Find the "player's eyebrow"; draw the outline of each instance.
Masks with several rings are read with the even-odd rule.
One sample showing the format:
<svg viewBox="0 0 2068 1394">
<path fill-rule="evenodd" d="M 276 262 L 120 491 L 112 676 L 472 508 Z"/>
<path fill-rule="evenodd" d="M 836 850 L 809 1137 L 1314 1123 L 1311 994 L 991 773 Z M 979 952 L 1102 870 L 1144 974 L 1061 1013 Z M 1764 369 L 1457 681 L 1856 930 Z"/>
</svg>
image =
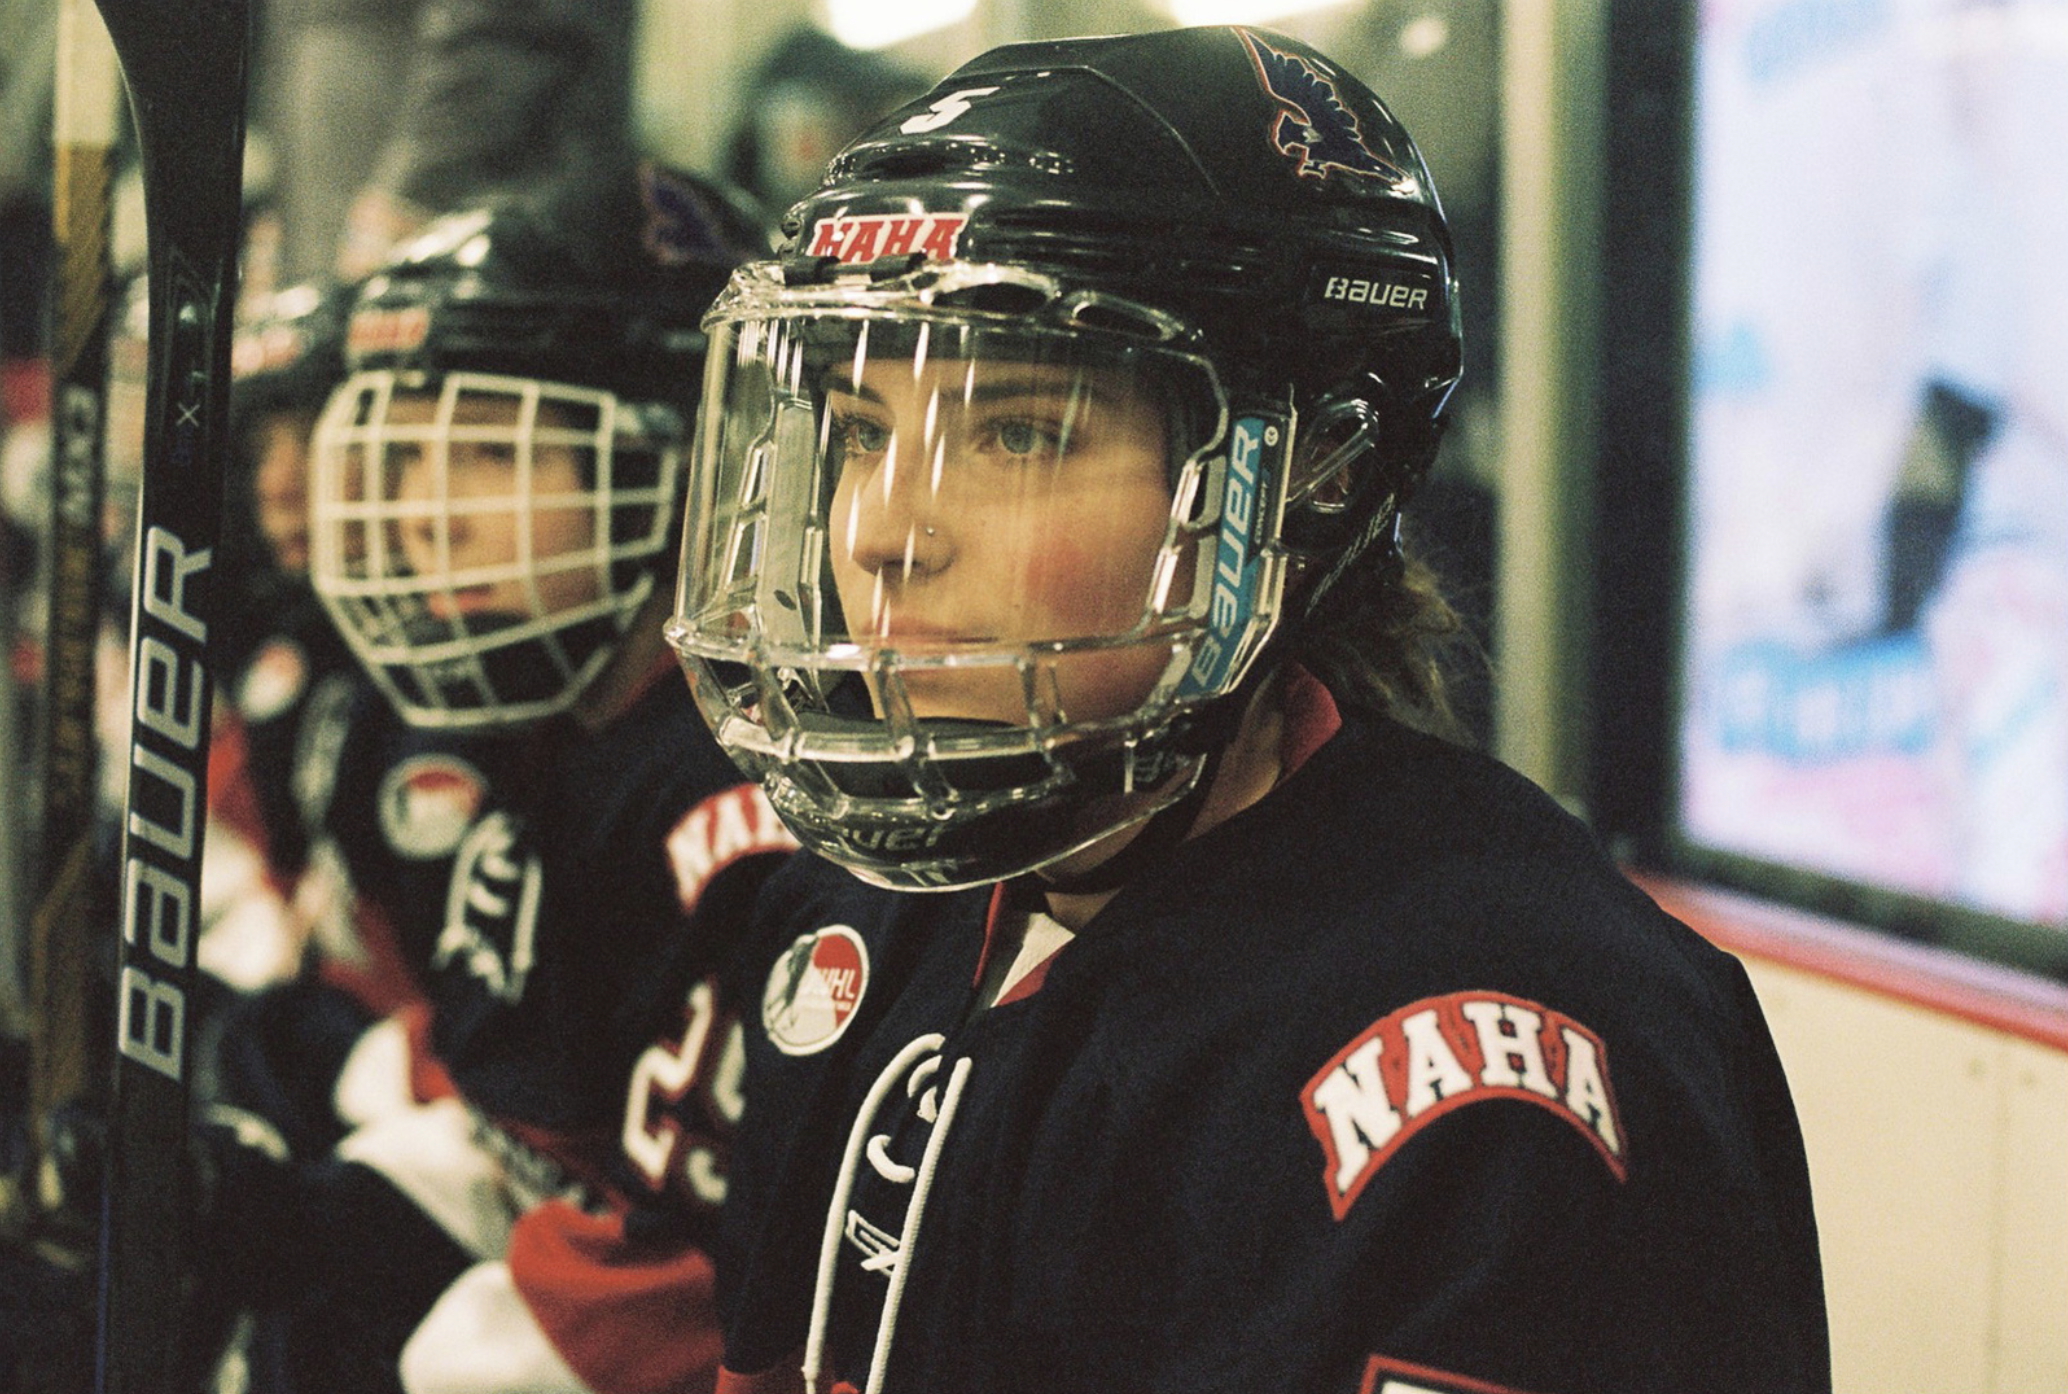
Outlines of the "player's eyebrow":
<svg viewBox="0 0 2068 1394">
<path fill-rule="evenodd" d="M 829 395 L 835 394 L 854 397 L 876 405 L 887 405 L 886 399 L 874 389 L 853 379 L 844 372 L 830 371 L 821 381 L 821 391 Z"/>
</svg>

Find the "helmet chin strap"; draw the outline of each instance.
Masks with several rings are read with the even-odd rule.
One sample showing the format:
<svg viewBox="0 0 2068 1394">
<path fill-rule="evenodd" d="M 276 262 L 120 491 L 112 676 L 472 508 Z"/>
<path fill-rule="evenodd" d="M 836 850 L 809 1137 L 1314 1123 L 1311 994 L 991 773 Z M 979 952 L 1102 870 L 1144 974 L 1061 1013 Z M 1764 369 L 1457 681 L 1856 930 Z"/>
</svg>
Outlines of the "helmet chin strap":
<svg viewBox="0 0 2068 1394">
<path fill-rule="evenodd" d="M 1183 797 L 1147 818 L 1133 838 L 1111 856 L 1080 873 L 1070 875 L 1039 869 L 1020 878 L 1034 891 L 1067 894 L 1097 893 L 1117 888 L 1175 848 L 1190 834 L 1214 784 L 1226 747 L 1222 746 L 1207 752 L 1193 785 Z"/>
<path fill-rule="evenodd" d="M 1227 752 L 1257 694 L 1278 671 L 1279 640 L 1274 635 L 1233 692 L 1208 706 L 1183 742 L 1204 751 L 1198 775 L 1187 793 L 1143 822 L 1134 837 L 1112 855 L 1082 872 L 1067 875 L 1051 869 L 1034 871 L 1019 879 L 1035 891 L 1066 894 L 1093 894 L 1118 888 L 1164 857 L 1191 834 L 1215 784 Z"/>
</svg>

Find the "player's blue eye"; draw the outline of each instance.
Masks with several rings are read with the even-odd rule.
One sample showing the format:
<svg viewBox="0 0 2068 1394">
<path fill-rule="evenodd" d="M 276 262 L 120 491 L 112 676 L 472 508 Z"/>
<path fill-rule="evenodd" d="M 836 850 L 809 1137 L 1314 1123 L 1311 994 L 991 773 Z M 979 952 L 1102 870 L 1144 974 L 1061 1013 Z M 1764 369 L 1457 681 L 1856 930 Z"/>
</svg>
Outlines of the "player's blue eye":
<svg viewBox="0 0 2068 1394">
<path fill-rule="evenodd" d="M 1025 420 L 1010 420 L 997 424 L 996 434 L 999 445 L 1008 453 L 1018 455 L 1030 454 L 1041 448 L 1047 438 L 1047 434 L 1033 422 Z"/>
<path fill-rule="evenodd" d="M 985 446 L 1018 461 L 1027 461 L 1038 455 L 1058 463 L 1069 450 L 1072 433 L 1068 426 L 1049 417 L 1001 417 L 985 427 Z"/>
<path fill-rule="evenodd" d="M 847 416 L 836 419 L 834 433 L 844 455 L 868 455 L 880 453 L 888 448 L 891 432 L 883 424 L 858 416 Z"/>
</svg>

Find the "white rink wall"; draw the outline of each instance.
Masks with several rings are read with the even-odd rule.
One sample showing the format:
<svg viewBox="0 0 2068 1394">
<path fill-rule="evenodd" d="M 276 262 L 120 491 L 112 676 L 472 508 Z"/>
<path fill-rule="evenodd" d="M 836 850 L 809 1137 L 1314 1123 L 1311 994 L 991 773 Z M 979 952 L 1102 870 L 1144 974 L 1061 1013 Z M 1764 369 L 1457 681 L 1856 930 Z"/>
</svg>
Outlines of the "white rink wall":
<svg viewBox="0 0 2068 1394">
<path fill-rule="evenodd" d="M 1805 1136 L 1819 1226 L 1832 1337 L 1835 1394 L 2061 1394 L 2068 1389 L 2068 988 L 1747 899 L 1670 883 L 1646 881 L 1654 898 L 1746 962 L 1786 1068 Z"/>
</svg>

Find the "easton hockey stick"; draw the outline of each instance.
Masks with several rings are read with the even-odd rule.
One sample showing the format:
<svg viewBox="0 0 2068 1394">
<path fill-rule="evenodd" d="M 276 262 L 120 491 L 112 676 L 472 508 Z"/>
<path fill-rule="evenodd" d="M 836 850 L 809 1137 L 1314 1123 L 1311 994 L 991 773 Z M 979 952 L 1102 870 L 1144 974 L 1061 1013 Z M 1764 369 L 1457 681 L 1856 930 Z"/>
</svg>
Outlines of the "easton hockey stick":
<svg viewBox="0 0 2068 1394">
<path fill-rule="evenodd" d="M 90 867 L 96 814 L 95 655 L 101 616 L 103 449 L 112 276 L 110 250 L 110 160 L 117 119 L 117 63 L 107 32 L 88 0 L 62 0 L 59 8 L 54 132 L 53 231 L 57 262 L 52 305 L 52 470 L 42 708 L 38 725 L 42 789 L 35 907 L 30 924 L 27 961 L 33 1138 L 39 1154 L 49 1149 L 51 1118 L 58 1105 L 100 1092 L 109 1056 L 89 1028 L 98 1022 L 100 936 L 92 932 Z M 64 1219 L 85 1218 L 63 1205 Z"/>
<path fill-rule="evenodd" d="M 121 850 L 121 941 L 102 1244 L 98 1387 L 102 1394 L 163 1394 L 177 1388 L 195 1201 L 189 1157 L 189 1008 L 194 988 L 210 703 L 205 663 L 228 443 L 229 358 L 238 251 L 250 0 L 97 0 L 120 60 L 137 131 L 145 194 L 149 287 L 148 371 L 142 480 L 131 618 L 131 729 Z"/>
</svg>

